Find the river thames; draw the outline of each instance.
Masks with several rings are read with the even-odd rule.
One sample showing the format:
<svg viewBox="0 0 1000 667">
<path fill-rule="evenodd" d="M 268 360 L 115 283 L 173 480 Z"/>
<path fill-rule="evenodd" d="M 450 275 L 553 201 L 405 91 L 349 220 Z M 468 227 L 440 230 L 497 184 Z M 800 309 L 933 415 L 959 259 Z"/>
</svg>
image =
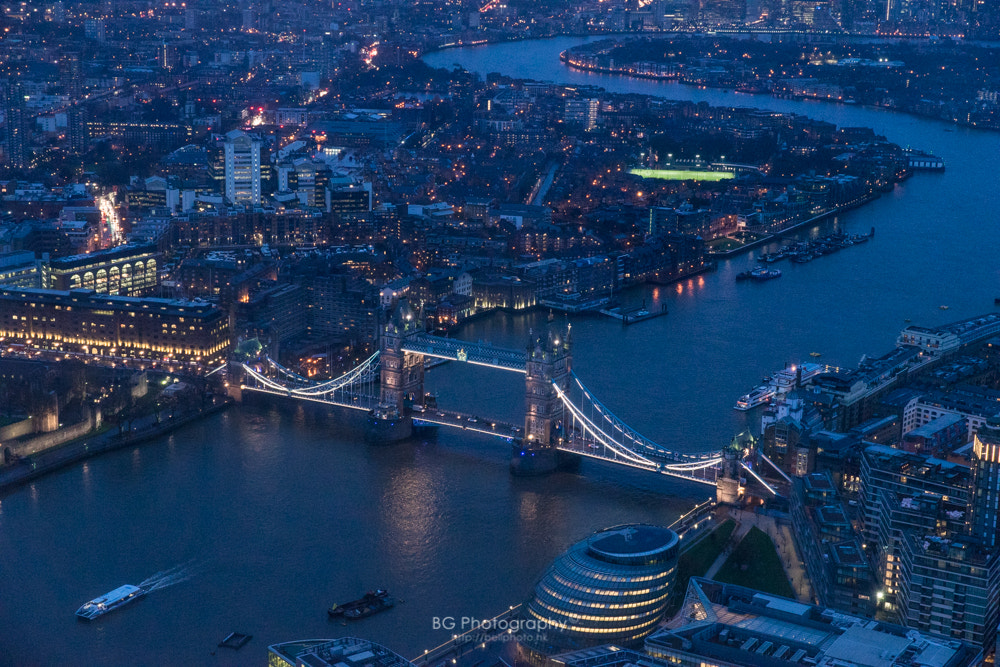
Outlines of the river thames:
<svg viewBox="0 0 1000 667">
<path fill-rule="evenodd" d="M 435 439 L 382 447 L 366 447 L 351 427 L 301 410 L 242 406 L 143 446 L 108 454 L 38 480 L 0 497 L 0 664 L 260 664 L 269 642 L 353 634 L 383 642 L 409 658 L 451 636 L 431 629 L 433 616 L 491 616 L 525 599 L 549 562 L 571 544 L 597 529 L 625 522 L 669 523 L 689 506 L 709 496 L 710 488 L 585 461 L 580 471 L 527 480 L 509 476 L 507 447 L 495 440 L 442 431 Z M 919 174 L 879 200 L 801 235 L 817 235 L 835 226 L 852 233 L 878 230 L 873 241 L 803 265 L 782 265 L 783 278 L 763 284 L 735 283 L 735 274 L 753 264 L 752 254 L 721 263 L 719 270 L 675 285 L 634 290 L 628 299 L 668 305 L 669 315 L 625 328 L 609 319 L 573 318 L 574 370 L 601 400 L 644 434 L 683 451 L 716 449 L 746 424 L 731 405 L 764 375 L 817 351 L 825 363 L 854 366 L 863 354 L 884 353 L 907 321 L 931 325 L 990 311 L 1000 291 L 1000 136 L 878 110 L 753 96 L 568 71 L 558 61 L 559 51 L 582 40 L 573 37 L 433 53 L 429 63 L 538 79 L 601 85 L 609 90 L 797 112 L 842 125 L 868 125 L 897 143 L 935 152 L 948 162 L 945 174 Z M 523 377 L 453 363 L 431 370 L 427 381 L 442 405 L 518 422 L 523 412 Z M 161 587 L 131 607 L 87 625 L 72 615 L 80 603 L 124 583 L 137 583 L 170 568 Z M 348 627 L 326 619 L 326 606 L 382 585 L 404 600 L 397 609 Z M 529 329 L 544 326 L 547 314 L 499 315 L 469 324 L 455 335 L 514 347 L 523 345 Z M 209 653 L 233 629 L 255 637 L 240 653 Z"/>
</svg>

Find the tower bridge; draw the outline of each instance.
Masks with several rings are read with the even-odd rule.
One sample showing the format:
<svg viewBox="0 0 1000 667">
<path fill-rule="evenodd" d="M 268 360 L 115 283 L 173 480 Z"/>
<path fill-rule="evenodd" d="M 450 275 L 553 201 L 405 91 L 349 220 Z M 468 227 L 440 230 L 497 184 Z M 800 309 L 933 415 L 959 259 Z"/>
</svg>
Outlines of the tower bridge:
<svg viewBox="0 0 1000 667">
<path fill-rule="evenodd" d="M 394 441 L 411 437 L 414 427 L 451 427 L 492 436 L 512 447 L 511 470 L 519 474 L 539 474 L 555 470 L 563 459 L 582 457 L 713 486 L 720 502 L 736 503 L 744 493 L 745 483 L 753 483 L 771 495 L 781 495 L 779 488 L 789 479 L 759 452 L 753 439 L 742 435 L 725 447 L 701 453 L 682 452 L 644 437 L 597 399 L 573 371 L 571 325 L 531 333 L 524 350 L 505 349 L 483 342 L 471 342 L 428 335 L 404 300 L 381 331 L 379 350 L 339 378 L 317 383 L 287 369 L 265 355 L 254 363 L 239 363 L 235 368 L 242 376 L 240 392 L 261 393 L 367 412 L 366 436 L 372 441 Z M 525 394 L 523 427 L 429 405 L 424 390 L 425 358 L 446 359 L 525 375 Z M 760 470 L 773 469 L 780 479 L 768 481 Z"/>
</svg>

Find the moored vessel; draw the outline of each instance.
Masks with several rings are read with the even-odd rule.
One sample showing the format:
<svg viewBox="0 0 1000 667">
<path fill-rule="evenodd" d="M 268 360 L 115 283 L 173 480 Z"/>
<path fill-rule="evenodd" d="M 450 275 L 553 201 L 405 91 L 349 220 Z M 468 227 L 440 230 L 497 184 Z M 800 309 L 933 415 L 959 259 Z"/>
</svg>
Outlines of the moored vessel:
<svg viewBox="0 0 1000 667">
<path fill-rule="evenodd" d="M 775 396 L 776 392 L 771 386 L 763 385 L 756 388 L 748 394 L 740 397 L 735 406 L 735 409 L 745 411 L 766 403 Z"/>
<path fill-rule="evenodd" d="M 750 276 L 751 279 L 759 282 L 775 279 L 781 277 L 782 273 L 779 269 L 768 269 L 761 267 L 751 271 Z"/>
<path fill-rule="evenodd" d="M 797 385 L 825 372 L 830 372 L 831 368 L 827 365 L 814 363 L 806 363 L 787 367 L 762 380 L 762 384 L 756 387 L 749 393 L 739 398 L 734 408 L 741 411 L 745 411 L 769 402 L 779 394 L 785 394 Z M 817 352 L 812 356 L 818 356 Z"/>
<path fill-rule="evenodd" d="M 377 589 L 368 592 L 359 599 L 339 604 L 335 604 L 328 609 L 328 615 L 332 617 L 341 616 L 345 616 L 350 612 L 363 608 L 367 605 L 371 604 L 378 600 L 388 600 L 388 591 L 384 589 Z"/>
<path fill-rule="evenodd" d="M 343 615 L 346 619 L 356 620 L 370 616 L 393 607 L 396 601 L 387 596 L 382 597 L 376 597 L 355 608 L 345 611 Z"/>
</svg>

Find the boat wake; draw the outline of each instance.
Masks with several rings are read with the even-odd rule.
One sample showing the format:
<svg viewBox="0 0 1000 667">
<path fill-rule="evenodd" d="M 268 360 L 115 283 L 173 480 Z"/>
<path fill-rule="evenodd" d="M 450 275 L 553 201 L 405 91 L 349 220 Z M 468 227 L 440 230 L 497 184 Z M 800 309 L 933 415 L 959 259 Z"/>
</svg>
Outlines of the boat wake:
<svg viewBox="0 0 1000 667">
<path fill-rule="evenodd" d="M 186 581 L 196 575 L 204 564 L 192 560 L 156 573 L 148 577 L 139 584 L 140 587 L 149 592 L 165 588 Z"/>
</svg>

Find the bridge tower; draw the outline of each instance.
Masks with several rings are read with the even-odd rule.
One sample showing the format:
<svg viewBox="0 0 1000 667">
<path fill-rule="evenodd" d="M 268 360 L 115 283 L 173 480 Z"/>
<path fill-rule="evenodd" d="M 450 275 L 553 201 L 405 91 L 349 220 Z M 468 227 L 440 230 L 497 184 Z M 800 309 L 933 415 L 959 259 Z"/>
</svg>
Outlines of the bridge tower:
<svg viewBox="0 0 1000 667">
<path fill-rule="evenodd" d="M 754 438 L 748 433 L 744 432 L 734 437 L 732 441 L 723 451 L 723 460 L 720 465 L 719 474 L 717 478 L 717 502 L 721 504 L 738 505 L 743 493 L 740 481 L 742 472 L 740 463 L 756 445 Z"/>
<path fill-rule="evenodd" d="M 527 348 L 524 437 L 522 441 L 514 446 L 511 466 L 514 473 L 521 474 L 540 474 L 554 470 L 557 464 L 557 442 L 565 435 L 563 425 L 563 407 L 552 383 L 556 383 L 563 391 L 568 388 L 572 364 L 571 345 L 571 326 L 567 324 L 566 329 L 561 331 L 551 326 L 543 336 L 531 333 Z"/>
<path fill-rule="evenodd" d="M 406 300 L 402 298 L 382 330 L 380 349 L 380 407 L 394 410 L 402 416 L 410 405 L 424 403 L 424 359 L 422 355 L 406 352 L 401 349 L 405 342 L 423 332 L 423 325 Z"/>
</svg>

